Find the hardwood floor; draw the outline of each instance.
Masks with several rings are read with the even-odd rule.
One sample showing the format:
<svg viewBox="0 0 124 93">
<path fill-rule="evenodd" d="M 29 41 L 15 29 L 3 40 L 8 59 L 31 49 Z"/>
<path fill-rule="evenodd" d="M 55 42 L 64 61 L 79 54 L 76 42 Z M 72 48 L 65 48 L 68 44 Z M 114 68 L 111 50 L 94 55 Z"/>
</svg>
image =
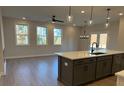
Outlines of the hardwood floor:
<svg viewBox="0 0 124 93">
<path fill-rule="evenodd" d="M 57 85 L 62 86 L 63 84 L 58 81 L 57 82 L 58 71 L 57 56 L 49 56 L 45 57 L 39 57 L 31 58 L 15 59 L 7 60 L 7 75 L 2 77 L 1 79 L 0 77 L 0 85 L 3 86 L 59 86 Z M 100 86 L 98 85 L 112 86 L 116 85 L 116 77 L 114 76 L 110 76 L 112 77 L 108 77 L 104 79 L 93 82 L 89 84 L 86 85 L 90 86 Z"/>
</svg>

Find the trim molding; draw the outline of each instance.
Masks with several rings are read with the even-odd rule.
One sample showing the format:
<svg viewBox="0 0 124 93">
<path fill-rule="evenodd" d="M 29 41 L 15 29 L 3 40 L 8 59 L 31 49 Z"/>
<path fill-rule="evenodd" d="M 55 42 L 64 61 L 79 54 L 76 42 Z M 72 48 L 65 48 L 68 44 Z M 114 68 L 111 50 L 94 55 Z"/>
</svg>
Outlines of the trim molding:
<svg viewBox="0 0 124 93">
<path fill-rule="evenodd" d="M 29 57 L 35 57 L 48 56 L 53 56 L 57 54 L 42 54 L 40 55 L 31 55 L 21 56 L 17 56 L 5 57 L 5 59 L 9 59 L 22 58 L 29 58 L 27 57 L 31 58 Z"/>
</svg>

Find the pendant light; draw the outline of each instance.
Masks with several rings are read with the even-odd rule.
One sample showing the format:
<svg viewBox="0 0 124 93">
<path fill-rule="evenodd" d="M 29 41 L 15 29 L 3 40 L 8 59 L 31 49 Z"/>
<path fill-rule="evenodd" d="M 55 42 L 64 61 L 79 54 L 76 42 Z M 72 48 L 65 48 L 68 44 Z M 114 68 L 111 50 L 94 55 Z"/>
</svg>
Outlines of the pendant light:
<svg viewBox="0 0 124 93">
<path fill-rule="evenodd" d="M 73 7 L 69 6 L 69 12 L 67 20 L 68 22 L 72 22 L 71 8 Z"/>
<path fill-rule="evenodd" d="M 105 27 L 108 28 L 109 24 L 110 17 L 109 13 L 110 15 L 110 10 L 112 9 L 108 8 L 107 7 L 107 11 L 106 20 Z"/>
<path fill-rule="evenodd" d="M 88 21 L 84 21 L 83 31 L 83 35 L 79 37 L 81 38 L 79 39 L 89 39 L 89 35 L 86 35 L 87 22 Z"/>
<path fill-rule="evenodd" d="M 91 6 L 91 13 L 89 22 L 90 26 L 93 22 L 93 6 Z"/>
</svg>

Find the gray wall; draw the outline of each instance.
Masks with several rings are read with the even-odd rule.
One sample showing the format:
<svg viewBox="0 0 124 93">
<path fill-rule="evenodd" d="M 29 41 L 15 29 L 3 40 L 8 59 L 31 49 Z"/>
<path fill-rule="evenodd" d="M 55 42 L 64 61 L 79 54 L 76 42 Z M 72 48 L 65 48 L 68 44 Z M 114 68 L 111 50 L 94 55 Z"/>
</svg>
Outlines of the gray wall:
<svg viewBox="0 0 124 93">
<path fill-rule="evenodd" d="M 82 28 L 77 27 L 65 26 L 60 25 L 56 25 L 45 23 L 43 23 L 35 21 L 24 21 L 17 19 L 13 18 L 9 18 L 5 17 L 3 19 L 4 30 L 5 42 L 5 56 L 8 57 L 18 57 L 29 56 L 33 56 L 49 54 L 53 54 L 54 52 L 65 51 L 74 51 L 83 50 L 87 50 L 89 49 L 90 39 L 88 40 L 80 40 L 79 37 L 82 33 Z M 123 35 L 124 35 L 123 30 L 124 18 L 121 18 L 120 21 L 111 22 L 109 27 L 110 28 L 106 29 L 104 24 L 99 24 L 93 25 L 88 27 L 87 32 L 87 34 L 97 33 L 98 34 L 103 33 L 107 33 L 108 35 L 107 47 L 108 49 L 117 50 L 121 49 L 124 50 L 123 47 L 124 44 L 122 43 Z M 15 24 L 17 23 L 28 23 L 30 27 L 29 26 L 30 36 L 30 45 L 28 46 L 16 46 L 15 31 Z M 48 41 L 49 45 L 47 46 L 37 46 L 36 43 L 36 26 L 47 26 L 48 28 L 48 33 L 49 31 L 48 37 L 49 37 Z M 53 43 L 53 28 L 55 27 L 62 28 L 63 31 L 63 35 L 62 46 L 54 46 Z"/>
<path fill-rule="evenodd" d="M 108 50 L 109 49 L 113 49 L 117 50 L 118 49 L 117 46 L 117 42 L 119 30 L 119 21 L 114 21 L 116 22 L 111 22 L 109 27 L 106 29 L 104 24 L 98 24 L 90 26 L 87 28 L 87 32 L 86 33 L 90 35 L 91 34 L 95 33 L 98 34 L 103 33 L 107 33 L 108 34 L 107 45 Z M 80 50 L 88 50 L 89 48 L 90 43 L 90 39 L 86 40 L 80 40 Z M 124 38 L 124 34 L 122 34 L 123 36 Z M 82 32 L 81 33 L 82 35 Z"/>
<path fill-rule="evenodd" d="M 120 20 L 119 31 L 118 35 L 118 39 L 117 42 L 118 40 L 117 46 L 118 50 L 120 50 L 124 51 L 124 17 L 121 17 Z"/>
<path fill-rule="evenodd" d="M 3 30 L 3 25 L 2 14 L 2 10 L 0 8 L 0 76 L 4 74 L 4 64 L 5 66 L 4 57 L 3 51 L 4 47 L 4 43 Z"/>
<path fill-rule="evenodd" d="M 43 23 L 35 21 L 24 21 L 17 19 L 13 18 L 9 18 L 5 17 L 3 19 L 4 32 L 5 40 L 5 57 L 18 57 L 29 56 L 33 56 L 49 54 L 53 54 L 54 52 L 63 51 L 70 51 L 79 50 L 79 36 L 81 28 L 77 27 L 68 26 L 56 25 L 45 23 Z M 16 46 L 15 31 L 15 24 L 18 23 L 27 23 L 29 24 L 30 40 L 30 45 L 28 46 Z M 47 26 L 48 28 L 48 44 L 49 42 L 48 46 L 37 46 L 36 43 L 36 26 Z M 61 46 L 57 46 L 53 45 L 53 28 L 56 27 L 57 27 L 62 29 L 63 31 L 63 35 L 62 44 Z"/>
</svg>

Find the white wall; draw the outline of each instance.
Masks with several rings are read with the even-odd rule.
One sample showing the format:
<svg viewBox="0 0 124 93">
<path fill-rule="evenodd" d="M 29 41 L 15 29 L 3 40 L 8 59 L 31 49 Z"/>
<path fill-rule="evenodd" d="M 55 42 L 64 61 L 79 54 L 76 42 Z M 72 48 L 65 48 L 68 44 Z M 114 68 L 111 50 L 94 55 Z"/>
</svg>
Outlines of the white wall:
<svg viewBox="0 0 124 93">
<path fill-rule="evenodd" d="M 70 51 L 79 50 L 79 36 L 81 28 L 77 27 L 66 26 L 58 25 L 48 24 L 35 21 L 24 21 L 17 19 L 13 18 L 9 18 L 5 17 L 3 19 L 4 32 L 5 40 L 5 57 L 14 57 L 29 56 L 38 55 L 53 54 L 54 52 L 63 51 Z M 17 23 L 27 23 L 29 24 L 30 40 L 30 45 L 28 46 L 16 46 L 16 42 L 15 39 L 16 41 L 15 32 L 15 24 Z M 49 42 L 48 46 L 37 46 L 36 43 L 36 26 L 39 26 L 37 25 L 43 26 L 47 26 L 48 28 L 48 44 Z M 55 27 L 62 28 L 63 32 L 63 35 L 62 46 L 54 46 L 53 43 L 53 28 Z"/>
<path fill-rule="evenodd" d="M 87 28 L 87 32 L 86 33 L 90 35 L 94 33 L 98 34 L 103 33 L 107 33 L 108 35 L 107 47 L 108 49 L 112 49 L 117 50 L 117 43 L 119 28 L 119 21 L 114 21 L 116 22 L 111 22 L 109 28 L 106 29 L 104 24 L 98 24 L 90 26 Z M 90 43 L 90 39 L 88 40 L 80 40 L 80 49 L 83 50 L 88 50 L 89 48 Z M 82 32 L 81 33 L 82 35 Z"/>
</svg>

